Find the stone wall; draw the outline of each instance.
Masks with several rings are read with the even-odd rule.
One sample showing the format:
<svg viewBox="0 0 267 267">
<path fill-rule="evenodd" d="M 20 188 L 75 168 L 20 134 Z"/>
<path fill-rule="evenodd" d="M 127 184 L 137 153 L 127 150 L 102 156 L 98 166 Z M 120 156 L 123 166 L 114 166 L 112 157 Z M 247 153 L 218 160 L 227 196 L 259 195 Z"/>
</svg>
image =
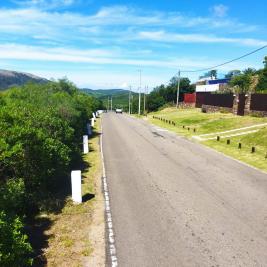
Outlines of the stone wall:
<svg viewBox="0 0 267 267">
<path fill-rule="evenodd" d="M 252 116 L 263 117 L 267 117 L 267 111 L 260 111 L 250 110 L 249 113 L 246 113 L 252 115 Z"/>
<path fill-rule="evenodd" d="M 228 107 L 224 107 L 216 106 L 212 105 L 202 104 L 202 112 L 208 112 L 206 113 L 217 112 L 231 112 L 236 115 L 252 115 L 256 116 L 263 117 L 267 116 L 267 95 L 265 94 L 235 94 L 233 99 L 233 103 L 232 108 Z M 208 94 L 201 96 L 204 103 L 209 101 L 205 101 L 209 98 L 211 98 L 209 94 Z M 218 95 L 215 97 L 223 97 L 219 95 Z"/>
<path fill-rule="evenodd" d="M 227 112 L 231 113 L 233 112 L 233 108 L 223 107 L 208 105 L 202 105 L 202 112 L 209 113 L 220 112 L 224 112 L 228 113 Z"/>
</svg>

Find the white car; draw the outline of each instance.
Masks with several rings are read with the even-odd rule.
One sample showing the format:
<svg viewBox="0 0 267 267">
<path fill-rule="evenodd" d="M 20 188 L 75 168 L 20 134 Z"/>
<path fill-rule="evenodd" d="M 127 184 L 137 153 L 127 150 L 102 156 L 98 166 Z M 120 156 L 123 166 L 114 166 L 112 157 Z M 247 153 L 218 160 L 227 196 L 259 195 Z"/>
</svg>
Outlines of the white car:
<svg viewBox="0 0 267 267">
<path fill-rule="evenodd" d="M 117 113 L 121 113 L 122 115 L 123 111 L 123 110 L 118 108 L 114 111 Z"/>
</svg>

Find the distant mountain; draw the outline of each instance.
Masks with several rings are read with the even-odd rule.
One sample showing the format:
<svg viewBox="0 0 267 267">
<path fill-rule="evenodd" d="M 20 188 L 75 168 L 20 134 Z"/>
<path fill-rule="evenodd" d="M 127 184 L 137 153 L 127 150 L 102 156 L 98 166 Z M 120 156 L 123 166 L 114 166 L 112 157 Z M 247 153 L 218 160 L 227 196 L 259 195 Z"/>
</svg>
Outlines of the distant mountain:
<svg viewBox="0 0 267 267">
<path fill-rule="evenodd" d="M 124 108 L 124 109 L 128 108 L 129 98 L 129 90 L 119 89 L 96 89 L 96 90 L 84 88 L 83 87 L 82 91 L 86 92 L 86 93 L 102 100 L 104 105 L 107 106 L 107 103 L 108 97 L 112 97 L 112 101 L 114 109 L 115 108 Z M 138 94 L 133 92 L 132 91 L 132 96 L 136 96 Z"/>
<path fill-rule="evenodd" d="M 0 90 L 4 90 L 14 86 L 20 86 L 25 84 L 29 82 L 43 83 L 48 82 L 48 80 L 28 73 L 19 72 L 15 71 L 3 70 L 0 69 Z"/>
<path fill-rule="evenodd" d="M 81 90 L 85 91 L 86 93 L 94 95 L 99 97 L 104 96 L 111 96 L 119 94 L 123 94 L 128 93 L 129 95 L 129 91 L 128 90 L 120 89 L 94 89 L 82 88 Z"/>
</svg>

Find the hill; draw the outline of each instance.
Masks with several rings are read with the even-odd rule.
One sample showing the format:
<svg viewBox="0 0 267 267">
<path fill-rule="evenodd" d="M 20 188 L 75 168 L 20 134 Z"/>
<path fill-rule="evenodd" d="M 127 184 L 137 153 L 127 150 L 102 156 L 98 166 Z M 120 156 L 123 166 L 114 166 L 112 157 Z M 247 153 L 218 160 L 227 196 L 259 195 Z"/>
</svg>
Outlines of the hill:
<svg viewBox="0 0 267 267">
<path fill-rule="evenodd" d="M 0 68 L 0 90 L 4 90 L 10 88 L 10 87 L 19 86 L 23 85 L 29 82 L 43 83 L 48 82 L 48 80 L 31 74 L 22 72 L 13 71 L 5 70 L 1 70 Z"/>
<path fill-rule="evenodd" d="M 96 90 L 84 88 L 81 90 L 103 101 L 104 106 L 106 106 L 107 108 L 108 98 L 112 97 L 113 108 L 122 108 L 125 110 L 129 109 L 128 108 L 129 98 L 129 90 L 119 89 L 96 89 Z M 132 97 L 134 97 L 138 95 L 137 93 L 132 92 Z"/>
</svg>

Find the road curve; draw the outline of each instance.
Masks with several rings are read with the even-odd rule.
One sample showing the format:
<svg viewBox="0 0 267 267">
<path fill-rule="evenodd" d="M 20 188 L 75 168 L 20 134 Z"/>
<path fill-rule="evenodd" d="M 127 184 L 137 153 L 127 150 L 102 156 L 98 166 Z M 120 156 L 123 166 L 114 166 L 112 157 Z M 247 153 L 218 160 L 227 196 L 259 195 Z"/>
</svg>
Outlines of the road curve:
<svg viewBox="0 0 267 267">
<path fill-rule="evenodd" d="M 118 262 L 119 266 L 210 266 L 267 266 L 267 175 L 263 173 L 224 156 L 210 149 L 140 120 L 121 114 L 108 113 L 104 115 L 102 120 L 103 132 L 103 147 L 107 178 L 110 194 L 110 199 Z"/>
</svg>

